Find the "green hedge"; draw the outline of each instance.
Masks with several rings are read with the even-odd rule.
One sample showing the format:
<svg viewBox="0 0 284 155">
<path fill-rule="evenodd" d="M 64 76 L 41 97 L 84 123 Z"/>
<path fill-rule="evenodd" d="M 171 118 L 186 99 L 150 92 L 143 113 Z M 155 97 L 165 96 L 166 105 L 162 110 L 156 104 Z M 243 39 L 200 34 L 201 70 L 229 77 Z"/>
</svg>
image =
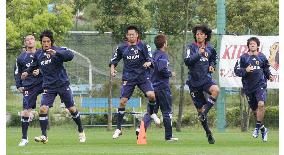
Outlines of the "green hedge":
<svg viewBox="0 0 284 155">
<path fill-rule="evenodd" d="M 277 106 L 269 106 L 267 107 L 266 108 L 264 122 L 266 126 L 272 127 L 275 128 L 279 128 L 279 107 Z M 234 107 L 232 108 L 227 108 L 226 111 L 226 127 L 240 127 L 241 125 L 241 121 L 240 110 L 238 107 Z M 185 112 L 182 121 L 182 126 L 200 126 L 197 115 L 197 112 L 191 111 L 189 112 Z M 217 118 L 216 114 L 216 110 L 213 108 L 212 108 L 209 113 L 208 116 L 208 122 L 209 126 L 214 127 L 216 127 Z M 251 112 L 250 117 L 250 126 L 253 127 L 255 123 L 255 119 L 253 114 Z M 175 127 L 176 121 L 176 119 L 175 118 L 173 124 Z"/>
<path fill-rule="evenodd" d="M 275 128 L 279 128 L 279 107 L 277 106 L 268 106 L 267 108 L 266 106 L 265 119 L 264 121 L 266 126 Z M 226 127 L 240 127 L 241 125 L 240 109 L 237 107 L 233 107 L 235 108 L 227 108 L 226 111 Z M 58 114 L 52 114 L 49 119 L 51 125 L 57 125 L 68 124 L 73 123 L 73 119 L 72 121 L 70 114 L 66 112 L 62 112 Z M 188 126 L 201 126 L 198 120 L 197 113 L 196 111 L 191 111 L 193 110 L 187 111 L 185 110 L 182 121 L 182 125 L 183 127 Z M 92 116 L 82 116 L 82 120 L 83 124 L 90 124 L 92 120 L 94 124 L 107 124 L 107 115 L 96 115 Z M 217 123 L 216 115 L 216 111 L 213 107 L 208 114 L 208 118 L 209 126 L 212 127 L 216 127 L 216 121 Z M 10 120 L 7 124 L 7 126 L 19 126 L 21 125 L 20 118 L 17 114 L 13 113 L 11 114 L 10 115 Z M 38 127 L 39 125 L 38 116 L 37 113 L 34 119 L 31 123 L 31 126 Z M 130 115 L 125 115 L 124 123 L 132 123 L 134 118 Z M 251 113 L 250 118 L 250 126 L 253 127 L 255 123 L 255 120 L 253 115 Z M 173 119 L 173 126 L 175 127 L 177 119 L 176 115 Z M 114 115 L 112 124 L 116 124 L 116 115 Z M 159 115 L 161 115 L 160 112 Z"/>
</svg>

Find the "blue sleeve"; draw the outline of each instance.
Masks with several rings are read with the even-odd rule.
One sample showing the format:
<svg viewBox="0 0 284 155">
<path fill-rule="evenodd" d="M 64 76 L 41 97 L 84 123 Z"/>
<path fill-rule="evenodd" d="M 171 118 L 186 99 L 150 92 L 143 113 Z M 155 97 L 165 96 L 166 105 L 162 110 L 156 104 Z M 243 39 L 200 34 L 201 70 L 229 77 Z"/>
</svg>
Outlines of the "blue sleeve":
<svg viewBox="0 0 284 155">
<path fill-rule="evenodd" d="M 31 64 L 24 72 L 28 72 L 26 73 L 31 74 L 33 71 L 34 70 L 39 68 L 39 64 L 38 59 L 37 57 L 39 52 L 37 52 L 34 56 L 34 57 Z"/>
<path fill-rule="evenodd" d="M 269 76 L 272 75 L 269 68 L 270 68 L 269 62 L 268 61 L 266 57 L 264 55 L 263 59 L 264 63 L 263 67 L 263 71 L 266 78 L 267 79 L 269 79 Z"/>
<path fill-rule="evenodd" d="M 146 44 L 143 51 L 144 54 L 147 62 L 152 62 L 153 64 L 153 59 L 152 55 L 151 51 L 152 53 L 151 48 L 151 46 L 147 44 Z"/>
<path fill-rule="evenodd" d="M 168 68 L 168 61 L 166 57 L 161 57 L 155 64 L 157 68 L 160 75 L 166 78 L 168 78 L 172 76 L 171 72 Z"/>
<path fill-rule="evenodd" d="M 201 56 L 202 55 L 198 52 L 194 52 L 194 50 L 192 46 L 188 46 L 186 50 L 186 57 L 184 58 L 184 62 L 186 66 L 191 66 L 195 64 L 196 62 L 200 60 Z"/>
<path fill-rule="evenodd" d="M 122 53 L 120 49 L 118 48 L 120 47 L 117 47 L 109 63 L 109 68 L 112 64 L 116 67 L 118 63 L 122 58 Z"/>
<path fill-rule="evenodd" d="M 21 65 L 19 61 L 19 58 L 17 58 L 16 61 L 16 63 L 14 67 L 14 76 L 16 84 L 16 86 L 17 88 L 22 87 L 22 82 L 21 77 L 22 69 Z"/>
<path fill-rule="evenodd" d="M 246 67 L 245 69 L 244 63 L 242 58 L 241 56 L 240 60 L 237 60 L 237 61 L 234 68 L 234 72 L 237 76 L 242 77 L 243 77 L 247 76 Z"/>
<path fill-rule="evenodd" d="M 55 56 L 59 57 L 63 62 L 71 61 L 73 59 L 74 55 L 72 51 L 73 50 L 71 50 L 67 48 L 64 47 L 60 48 L 56 49 L 55 48 L 56 52 Z"/>
<path fill-rule="evenodd" d="M 209 62 L 210 66 L 211 66 L 215 68 L 216 68 L 217 60 L 218 58 L 217 53 L 213 47 L 211 50 L 211 54 L 212 53 L 209 59 Z"/>
</svg>

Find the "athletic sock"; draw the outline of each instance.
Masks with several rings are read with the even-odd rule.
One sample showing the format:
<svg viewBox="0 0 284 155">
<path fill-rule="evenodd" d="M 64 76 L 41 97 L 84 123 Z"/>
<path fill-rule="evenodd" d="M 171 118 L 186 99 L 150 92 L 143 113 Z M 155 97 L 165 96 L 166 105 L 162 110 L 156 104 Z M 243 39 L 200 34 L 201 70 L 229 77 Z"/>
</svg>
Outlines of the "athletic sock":
<svg viewBox="0 0 284 155">
<path fill-rule="evenodd" d="M 27 134 L 29 123 L 29 117 L 25 117 L 23 115 L 21 119 L 22 123 L 22 139 L 27 139 Z"/>
<path fill-rule="evenodd" d="M 47 133 L 46 132 L 48 124 L 48 115 L 46 114 L 39 114 L 40 128 L 41 126 L 42 135 L 46 136 L 47 138 Z"/>
<path fill-rule="evenodd" d="M 76 112 L 72 113 L 71 114 L 72 118 L 77 125 L 78 127 L 78 132 L 81 133 L 83 132 L 83 128 L 82 123 L 80 117 L 80 115 L 76 109 Z"/>
<path fill-rule="evenodd" d="M 125 113 L 125 108 L 118 108 L 117 121 L 117 129 L 121 130 L 121 126 L 123 122 L 123 118 Z"/>
</svg>

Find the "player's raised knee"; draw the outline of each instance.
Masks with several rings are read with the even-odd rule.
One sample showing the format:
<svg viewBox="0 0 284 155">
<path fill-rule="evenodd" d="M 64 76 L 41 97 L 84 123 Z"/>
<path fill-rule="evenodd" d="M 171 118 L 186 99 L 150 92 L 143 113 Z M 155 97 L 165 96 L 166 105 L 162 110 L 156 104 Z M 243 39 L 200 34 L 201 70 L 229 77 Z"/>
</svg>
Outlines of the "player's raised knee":
<svg viewBox="0 0 284 155">
<path fill-rule="evenodd" d="M 42 105 L 40 108 L 40 114 L 47 114 L 48 110 L 48 107 L 46 105 Z"/>
<path fill-rule="evenodd" d="M 29 117 L 30 116 L 30 112 L 28 110 L 24 110 L 21 112 L 21 116 L 25 117 Z"/>
<path fill-rule="evenodd" d="M 129 98 L 121 98 L 120 101 L 120 108 L 124 108 L 126 106 L 128 99 Z"/>
<path fill-rule="evenodd" d="M 150 91 L 146 93 L 147 96 L 150 101 L 155 101 L 155 95 L 154 91 Z"/>
<path fill-rule="evenodd" d="M 72 113 L 76 112 L 76 110 L 77 110 L 75 106 L 71 106 L 73 107 L 68 108 L 69 112 Z"/>
<path fill-rule="evenodd" d="M 212 85 L 214 86 L 211 86 L 210 90 L 211 88 L 211 92 L 212 96 L 217 97 L 218 96 L 220 91 L 218 86 L 216 85 Z"/>
<path fill-rule="evenodd" d="M 262 101 L 258 102 L 258 108 L 264 108 L 264 103 L 265 102 Z"/>
</svg>

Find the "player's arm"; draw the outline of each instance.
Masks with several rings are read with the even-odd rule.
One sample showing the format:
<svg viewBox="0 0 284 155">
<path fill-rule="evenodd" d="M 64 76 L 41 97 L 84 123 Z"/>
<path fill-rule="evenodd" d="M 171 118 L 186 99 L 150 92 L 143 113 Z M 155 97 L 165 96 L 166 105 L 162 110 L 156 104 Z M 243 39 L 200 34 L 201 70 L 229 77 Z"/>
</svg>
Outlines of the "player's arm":
<svg viewBox="0 0 284 155">
<path fill-rule="evenodd" d="M 55 55 L 55 58 L 59 59 L 64 62 L 70 61 L 74 58 L 74 54 L 73 54 L 72 50 L 65 47 L 61 47 L 57 49 L 50 49 L 46 50 L 47 52 L 48 53 L 52 55 Z"/>
<path fill-rule="evenodd" d="M 194 50 L 192 46 L 191 45 L 187 47 L 186 51 L 186 55 L 184 59 L 184 62 L 186 66 L 190 66 L 194 65 L 198 60 L 199 62 L 199 60 L 202 56 L 202 54 L 198 52 L 194 52 Z"/>
<path fill-rule="evenodd" d="M 36 52 L 32 61 L 31 65 L 25 70 L 21 73 L 21 78 L 22 80 L 26 79 L 28 75 L 33 73 L 33 71 L 39 68 L 39 63 L 37 58 L 38 52 Z"/>
<path fill-rule="evenodd" d="M 216 50 L 213 48 L 211 50 L 211 54 L 209 58 L 209 72 L 214 72 L 215 70 L 218 58 Z"/>
<path fill-rule="evenodd" d="M 153 69 L 154 65 L 153 67 L 154 64 L 151 51 L 151 46 L 147 44 L 145 45 L 144 46 L 143 50 L 144 48 L 143 52 L 142 50 L 144 57 L 145 55 L 146 61 L 143 65 L 145 68 L 152 67 Z"/>
<path fill-rule="evenodd" d="M 115 68 L 120 60 L 122 59 L 122 53 L 120 49 L 118 48 L 120 47 L 117 47 L 109 63 L 109 66 L 111 70 L 110 71 L 112 76 L 116 76 L 116 72 L 117 72 L 115 69 Z"/>
<path fill-rule="evenodd" d="M 267 79 L 271 81 L 273 81 L 273 77 L 271 73 L 269 67 L 270 69 L 270 65 L 269 62 L 265 56 L 264 58 L 263 71 L 266 78 Z"/>
<path fill-rule="evenodd" d="M 161 75 L 163 77 L 168 78 L 172 76 L 172 74 L 170 70 L 168 68 L 168 61 L 166 57 L 161 57 L 155 64 L 156 68 L 157 67 L 159 75 Z"/>
<path fill-rule="evenodd" d="M 243 77 L 247 76 L 247 72 L 243 62 L 243 58 L 241 56 L 240 60 L 237 60 L 237 61 L 234 68 L 234 72 L 237 76 L 242 77 Z"/>
<path fill-rule="evenodd" d="M 17 58 L 16 61 L 14 68 L 14 77 L 16 85 L 16 87 L 21 93 L 23 90 L 23 89 L 21 77 L 22 69 L 21 65 L 19 61 L 19 58 Z"/>
</svg>

